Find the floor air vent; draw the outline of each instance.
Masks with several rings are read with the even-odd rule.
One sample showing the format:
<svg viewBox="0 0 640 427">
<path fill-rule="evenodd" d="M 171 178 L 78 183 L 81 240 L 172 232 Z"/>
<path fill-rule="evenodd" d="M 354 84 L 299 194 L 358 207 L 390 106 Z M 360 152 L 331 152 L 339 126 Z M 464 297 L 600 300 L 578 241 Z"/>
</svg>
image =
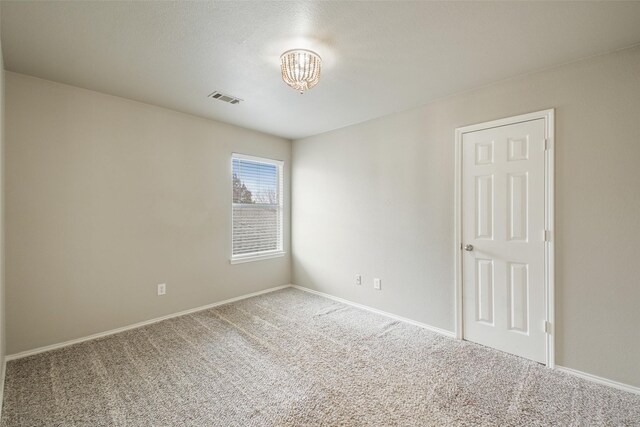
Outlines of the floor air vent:
<svg viewBox="0 0 640 427">
<path fill-rule="evenodd" d="M 244 100 L 216 91 L 215 91 L 208 95 L 209 99 L 210 98 L 232 104 L 239 104 L 239 103 Z"/>
</svg>

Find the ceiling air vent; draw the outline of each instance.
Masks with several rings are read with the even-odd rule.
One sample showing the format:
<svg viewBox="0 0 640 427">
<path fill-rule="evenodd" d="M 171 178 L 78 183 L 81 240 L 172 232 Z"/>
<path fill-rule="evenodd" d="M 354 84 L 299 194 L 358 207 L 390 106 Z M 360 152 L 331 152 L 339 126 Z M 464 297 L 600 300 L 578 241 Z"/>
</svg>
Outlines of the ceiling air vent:
<svg viewBox="0 0 640 427">
<path fill-rule="evenodd" d="M 210 98 L 232 104 L 238 104 L 243 100 L 230 95 L 224 94 L 220 92 L 216 91 L 215 91 L 208 95 L 209 99 Z"/>
</svg>

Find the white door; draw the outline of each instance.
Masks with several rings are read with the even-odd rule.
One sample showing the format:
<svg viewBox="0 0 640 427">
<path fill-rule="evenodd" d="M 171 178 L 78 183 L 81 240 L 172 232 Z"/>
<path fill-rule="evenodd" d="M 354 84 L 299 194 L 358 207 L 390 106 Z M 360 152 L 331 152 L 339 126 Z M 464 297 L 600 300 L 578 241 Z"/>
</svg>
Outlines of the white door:
<svg viewBox="0 0 640 427">
<path fill-rule="evenodd" d="M 544 271 L 545 247 L 544 225 L 545 221 L 545 119 L 539 119 L 462 134 L 462 198 L 463 338 L 478 343 L 545 364 L 546 346 L 545 320 L 546 308 Z"/>
</svg>

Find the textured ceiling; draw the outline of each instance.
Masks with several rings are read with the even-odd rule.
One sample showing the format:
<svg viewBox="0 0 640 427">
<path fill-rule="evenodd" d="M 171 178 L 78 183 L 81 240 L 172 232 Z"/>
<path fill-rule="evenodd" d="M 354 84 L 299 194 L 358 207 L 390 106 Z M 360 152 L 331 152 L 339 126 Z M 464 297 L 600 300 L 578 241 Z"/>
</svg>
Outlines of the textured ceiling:
<svg viewBox="0 0 640 427">
<path fill-rule="evenodd" d="M 640 2 L 209 2 L 3 2 L 1 6 L 1 34 L 5 65 L 8 70 L 121 96 L 290 138 L 309 136 L 427 103 L 431 100 L 510 77 L 631 45 L 640 42 Z M 299 47 L 314 48 L 324 59 L 323 75 L 317 87 L 302 96 L 286 86 L 279 76 L 279 55 L 285 50 Z M 214 89 L 246 100 L 237 106 L 206 98 Z"/>
</svg>

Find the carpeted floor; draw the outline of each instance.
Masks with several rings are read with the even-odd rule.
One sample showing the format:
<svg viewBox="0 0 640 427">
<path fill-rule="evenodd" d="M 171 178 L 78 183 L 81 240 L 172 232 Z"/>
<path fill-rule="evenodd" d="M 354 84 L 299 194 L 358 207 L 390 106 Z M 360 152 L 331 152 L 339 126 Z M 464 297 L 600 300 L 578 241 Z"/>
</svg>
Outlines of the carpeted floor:
<svg viewBox="0 0 640 427">
<path fill-rule="evenodd" d="M 640 425 L 640 397 L 578 379 L 528 361 L 467 342 L 459 342 L 419 328 L 290 288 L 89 342 L 8 363 L 2 426 L 364 426 L 427 426 L 472 425 L 519 426 L 553 425 L 557 426 Z"/>
</svg>

